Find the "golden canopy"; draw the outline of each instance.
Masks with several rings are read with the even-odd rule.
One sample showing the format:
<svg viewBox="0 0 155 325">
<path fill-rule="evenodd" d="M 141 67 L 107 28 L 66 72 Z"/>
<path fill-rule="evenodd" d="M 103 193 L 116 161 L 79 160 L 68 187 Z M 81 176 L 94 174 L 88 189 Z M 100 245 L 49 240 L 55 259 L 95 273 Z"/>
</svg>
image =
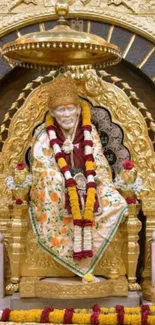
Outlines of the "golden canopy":
<svg viewBox="0 0 155 325">
<path fill-rule="evenodd" d="M 58 25 L 51 30 L 47 31 L 31 33 L 20 37 L 15 41 L 5 44 L 2 49 L 2 56 L 6 61 L 15 66 L 17 65 L 35 68 L 42 66 L 57 67 L 71 65 L 90 65 L 96 68 L 102 68 L 106 66 L 117 64 L 121 59 L 121 54 L 119 49 L 116 45 L 109 43 L 99 36 L 88 33 L 76 31 L 70 28 L 64 18 L 68 13 L 69 7 L 66 0 L 59 0 L 55 7 L 56 14 L 59 16 Z"/>
</svg>

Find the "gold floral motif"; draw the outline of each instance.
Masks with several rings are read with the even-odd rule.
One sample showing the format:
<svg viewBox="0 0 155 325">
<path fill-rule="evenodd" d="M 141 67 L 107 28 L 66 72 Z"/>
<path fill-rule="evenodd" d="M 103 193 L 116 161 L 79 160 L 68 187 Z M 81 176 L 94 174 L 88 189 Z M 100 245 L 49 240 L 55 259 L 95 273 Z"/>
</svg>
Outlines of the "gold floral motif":
<svg viewBox="0 0 155 325">
<path fill-rule="evenodd" d="M 10 12 L 13 8 L 14 8 L 22 3 L 30 4 L 29 3 L 37 4 L 36 1 L 37 0 L 12 0 L 10 1 L 8 7 Z"/>
<path fill-rule="evenodd" d="M 141 223 L 137 217 L 140 207 L 140 205 L 135 205 L 131 204 L 130 206 L 129 204 L 129 212 L 127 221 L 128 241 L 128 271 L 127 269 L 129 285 L 129 290 L 133 290 L 131 291 L 137 290 L 137 288 L 141 289 L 140 288 L 136 282 L 136 272 L 138 260 L 139 252 L 139 246 L 138 241 L 139 237 L 138 235 L 140 231 L 142 226 Z"/>
<path fill-rule="evenodd" d="M 108 5 L 114 4 L 114 5 L 118 6 L 122 4 L 123 5 L 131 10 L 131 11 L 136 12 L 137 10 L 137 2 L 139 1 L 132 0 L 134 1 L 128 0 L 108 0 Z"/>
<path fill-rule="evenodd" d="M 94 272 L 95 275 L 101 275 L 106 277 L 107 278 L 117 278 L 121 275 L 127 274 L 126 273 L 127 269 L 125 269 L 125 267 L 124 262 L 122 257 L 123 249 L 123 243 L 122 236 L 120 231 L 117 231 L 116 235 L 115 236 L 105 252 L 102 257 L 95 269 Z M 122 227 L 124 228 L 125 225 L 123 223 Z"/>
</svg>

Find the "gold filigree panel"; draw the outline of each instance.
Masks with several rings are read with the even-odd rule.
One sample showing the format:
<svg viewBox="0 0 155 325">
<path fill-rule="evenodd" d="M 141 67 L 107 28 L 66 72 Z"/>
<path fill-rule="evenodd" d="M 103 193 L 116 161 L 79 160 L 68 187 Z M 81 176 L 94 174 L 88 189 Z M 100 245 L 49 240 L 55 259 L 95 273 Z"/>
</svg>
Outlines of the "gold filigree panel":
<svg viewBox="0 0 155 325">
<path fill-rule="evenodd" d="M 48 90 L 48 85 L 39 86 L 35 91 L 33 91 L 21 107 L 14 116 L 10 124 L 8 132 L 8 137 L 4 144 L 2 151 L 3 155 L 3 158 L 5 162 L 5 168 L 4 172 L 8 171 L 13 172 L 15 167 L 18 162 L 24 160 L 26 151 L 31 144 L 32 138 L 32 132 L 37 125 L 42 122 L 46 112 L 48 108 L 47 106 Z"/>
<path fill-rule="evenodd" d="M 71 299 L 94 298 L 100 297 L 117 296 L 127 296 L 128 292 L 128 283 L 127 278 L 123 276 L 116 280 L 112 279 L 91 284 L 76 283 L 71 280 L 69 285 L 59 281 L 43 281 L 38 278 L 27 278 L 25 277 L 21 279 L 20 286 L 20 295 L 22 298 L 27 297 L 39 297 L 43 298 L 66 299 Z"/>
<path fill-rule="evenodd" d="M 155 42 L 155 19 L 154 15 L 155 11 L 155 5 L 154 0 L 83 0 L 70 0 L 70 15 L 73 19 L 77 17 L 82 18 L 86 18 L 92 20 L 98 20 L 121 26 L 145 37 Z M 56 0 L 40 0 L 39 2 L 35 0 L 14 0 L 4 1 L 0 0 L 0 15 L 1 19 L 0 28 L 0 37 L 8 33 L 13 30 L 17 30 L 21 27 L 33 24 L 41 21 L 43 22 L 48 20 L 55 19 L 55 14 L 54 7 Z"/>
</svg>

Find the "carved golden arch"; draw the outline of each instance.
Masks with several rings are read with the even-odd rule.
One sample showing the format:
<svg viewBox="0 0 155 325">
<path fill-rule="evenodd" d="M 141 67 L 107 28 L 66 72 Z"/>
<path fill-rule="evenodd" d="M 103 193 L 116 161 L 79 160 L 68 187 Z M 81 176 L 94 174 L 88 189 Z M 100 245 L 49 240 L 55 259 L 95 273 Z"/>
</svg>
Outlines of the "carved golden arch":
<svg viewBox="0 0 155 325">
<path fill-rule="evenodd" d="M 135 33 L 155 43 L 155 33 L 150 22 L 142 16 L 133 14 L 133 15 L 126 13 L 126 11 L 120 14 L 120 12 L 116 10 L 112 10 L 108 7 L 109 8 L 100 8 L 100 6 L 95 6 L 88 3 L 87 5 L 77 5 L 75 2 L 70 8 L 70 13 L 68 18 L 76 19 L 77 17 L 81 19 L 85 19 L 98 21 L 110 23 L 110 24 L 119 26 L 125 29 L 130 30 Z M 8 17 L 4 17 L 0 25 L 0 37 L 1 37 L 13 31 L 23 27 L 23 26 L 27 26 L 33 24 L 50 20 L 55 20 L 56 18 L 54 6 L 47 8 L 40 8 L 42 9 L 37 11 L 24 12 Z"/>
<path fill-rule="evenodd" d="M 79 95 L 87 98 L 95 106 L 105 106 L 112 116 L 112 121 L 120 125 L 124 133 L 124 143 L 136 164 L 137 169 L 144 181 L 151 181 L 154 170 L 153 164 L 155 157 L 153 145 L 148 135 L 147 125 L 143 116 L 138 109 L 134 106 L 132 104 L 125 92 L 113 84 L 106 82 L 99 77 L 94 70 L 90 70 L 80 75 L 72 74 L 72 77 L 75 78 Z M 17 163 L 25 159 L 25 154 L 31 143 L 32 139 L 32 133 L 34 129 L 38 124 L 42 123 L 46 112 L 48 108 L 47 105 L 48 91 L 52 81 L 42 84 L 31 92 L 22 105 L 14 115 L 11 121 L 8 131 L 8 137 L 4 143 L 2 150 L 2 158 L 5 162 L 4 171 L 7 174 L 13 171 Z M 152 193 L 152 189 L 151 187 L 150 192 L 147 184 L 147 195 Z M 18 97 L 24 98 L 25 94 L 23 93 Z"/>
</svg>

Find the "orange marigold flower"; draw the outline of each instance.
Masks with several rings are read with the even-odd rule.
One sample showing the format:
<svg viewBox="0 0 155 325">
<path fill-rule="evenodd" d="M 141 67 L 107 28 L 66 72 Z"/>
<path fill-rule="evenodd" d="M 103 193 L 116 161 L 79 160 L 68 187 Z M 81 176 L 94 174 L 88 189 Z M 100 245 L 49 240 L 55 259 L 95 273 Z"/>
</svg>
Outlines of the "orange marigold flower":
<svg viewBox="0 0 155 325">
<path fill-rule="evenodd" d="M 95 162 L 90 161 L 86 161 L 85 166 L 86 166 L 86 170 L 94 170 L 95 166 Z"/>
<path fill-rule="evenodd" d="M 67 164 L 64 158 L 59 158 L 58 160 L 58 164 L 60 169 L 66 166 L 67 166 Z"/>
</svg>

